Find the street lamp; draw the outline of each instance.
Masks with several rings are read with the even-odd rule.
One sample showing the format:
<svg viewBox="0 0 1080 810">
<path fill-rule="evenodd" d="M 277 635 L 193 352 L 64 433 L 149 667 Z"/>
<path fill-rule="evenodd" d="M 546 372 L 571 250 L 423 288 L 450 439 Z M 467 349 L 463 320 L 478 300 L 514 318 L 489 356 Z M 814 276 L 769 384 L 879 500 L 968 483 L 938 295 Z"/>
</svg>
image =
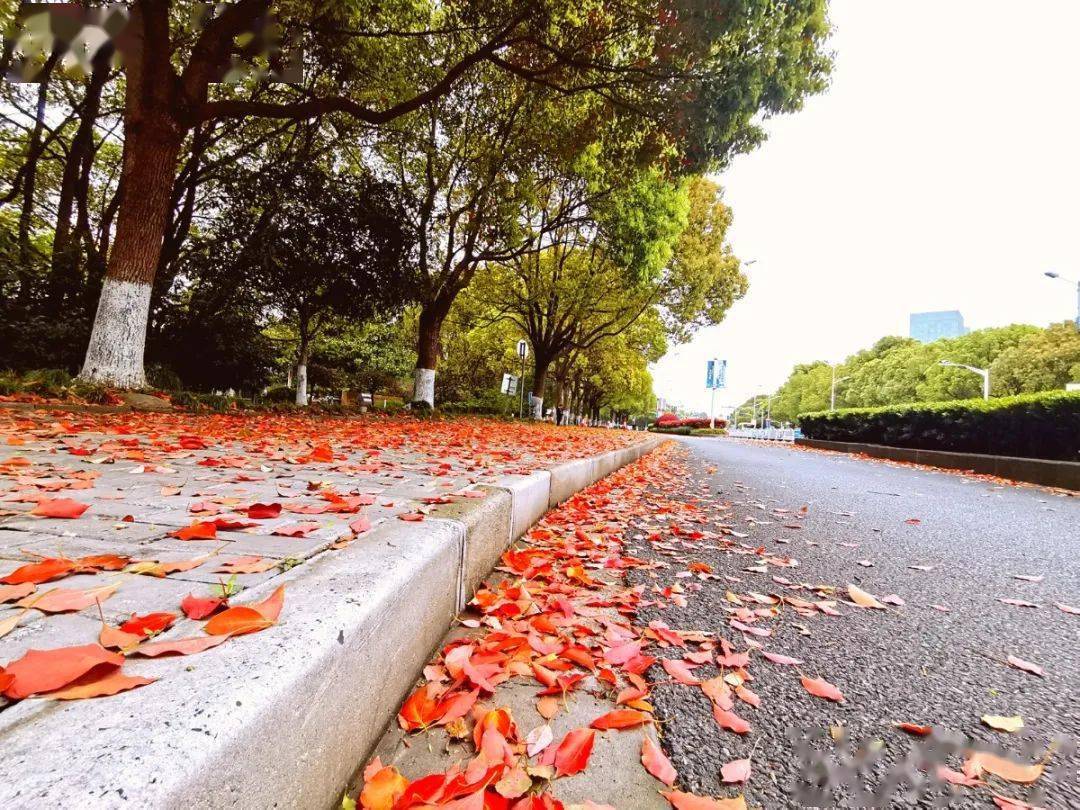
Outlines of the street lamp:
<svg viewBox="0 0 1080 810">
<path fill-rule="evenodd" d="M 836 367 L 834 364 L 831 368 L 832 372 L 831 390 L 830 397 L 830 411 L 835 410 L 836 396 L 836 388 L 837 384 L 850 378 L 847 376 L 836 378 Z"/>
<path fill-rule="evenodd" d="M 946 367 L 952 367 L 963 368 L 979 375 L 983 378 L 983 396 L 984 400 L 988 400 L 990 396 L 990 373 L 988 369 L 983 369 L 968 365 L 953 362 L 945 360 L 940 360 L 938 365 Z"/>
<path fill-rule="evenodd" d="M 525 369 L 525 363 L 528 352 L 528 342 L 524 339 L 520 339 L 516 347 L 518 356 L 521 360 L 521 370 L 519 403 L 519 419 L 523 419 L 524 415 L 524 391 Z"/>
<path fill-rule="evenodd" d="M 1077 292 L 1077 313 L 1075 321 L 1078 330 L 1080 330 L 1080 281 L 1076 281 L 1075 284 Z M 1065 278 L 1055 271 L 1047 271 L 1043 274 L 1052 279 L 1060 280 L 1070 284 L 1075 283 L 1070 279 Z"/>
</svg>

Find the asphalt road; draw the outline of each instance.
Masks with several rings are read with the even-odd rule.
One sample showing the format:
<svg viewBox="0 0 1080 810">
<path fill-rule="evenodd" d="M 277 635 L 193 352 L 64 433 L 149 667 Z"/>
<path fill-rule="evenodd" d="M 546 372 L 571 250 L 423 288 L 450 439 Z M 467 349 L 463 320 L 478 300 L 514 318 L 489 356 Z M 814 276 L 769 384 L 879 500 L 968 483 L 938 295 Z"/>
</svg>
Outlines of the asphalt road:
<svg viewBox="0 0 1080 810">
<path fill-rule="evenodd" d="M 991 793 L 1023 798 L 1045 808 L 1080 808 L 1080 618 L 1055 608 L 1057 601 L 1080 608 L 1080 500 L 1036 488 L 1002 486 L 953 474 L 907 468 L 840 455 L 716 439 L 686 439 L 688 475 L 681 495 L 733 505 L 719 518 L 749 536 L 745 541 L 798 559 L 801 567 L 784 572 L 789 579 L 807 583 L 854 584 L 878 596 L 898 594 L 906 604 L 884 611 L 842 606 L 842 617 L 819 616 L 804 622 L 811 635 L 801 635 L 791 622 L 782 622 L 767 648 L 806 661 L 800 669 L 838 685 L 847 700 L 839 705 L 807 695 L 792 668 L 755 661 L 752 688 L 761 698 L 761 708 L 739 707 L 754 731 L 743 738 L 719 729 L 700 690 L 675 684 L 659 685 L 652 691 L 665 746 L 685 785 L 701 795 L 732 795 L 720 782 L 720 767 L 731 760 L 750 756 L 755 773 L 744 791 L 750 807 L 868 806 L 845 787 L 814 800 L 799 792 L 815 780 L 799 753 L 809 738 L 812 751 L 871 751 L 860 786 L 879 791 L 888 773 L 917 772 L 905 758 L 925 742 L 892 727 L 893 722 L 911 722 L 971 738 L 981 749 L 996 746 L 1036 762 L 1051 743 L 1057 746 L 1041 778 L 1030 788 L 990 779 L 993 789 L 933 789 L 921 796 L 898 793 L 874 807 L 992 807 Z M 705 581 L 684 607 L 646 608 L 639 619 L 663 619 L 673 628 L 711 631 L 743 644 L 723 608 L 729 581 Z M 738 591 L 781 592 L 768 575 L 745 573 L 746 557 L 705 550 L 693 555 L 721 574 L 739 578 Z M 1011 735 L 991 730 L 979 721 L 983 714 L 1023 717 L 1024 729 Z M 1042 678 L 1006 665 L 1009 654 L 1044 667 Z M 772 509 L 801 509 L 808 508 L 799 530 Z M 641 541 L 629 545 L 641 555 L 666 559 Z M 1004 605 L 999 598 L 1030 600 L 1037 608 Z M 829 729 L 842 725 L 845 741 L 834 745 Z M 1017 575 L 1043 576 L 1041 583 L 1014 579 Z M 962 759 L 953 755 L 945 763 L 958 770 Z M 655 666 L 649 675 L 663 681 L 664 671 Z"/>
</svg>

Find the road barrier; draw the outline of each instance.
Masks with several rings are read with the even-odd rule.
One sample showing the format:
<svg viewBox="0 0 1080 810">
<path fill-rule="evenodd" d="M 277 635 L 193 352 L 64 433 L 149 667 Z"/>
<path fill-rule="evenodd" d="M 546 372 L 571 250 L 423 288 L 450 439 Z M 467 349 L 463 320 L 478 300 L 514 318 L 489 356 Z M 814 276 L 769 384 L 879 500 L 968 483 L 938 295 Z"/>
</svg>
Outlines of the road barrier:
<svg viewBox="0 0 1080 810">
<path fill-rule="evenodd" d="M 789 442 L 793 442 L 798 438 L 796 429 L 790 428 L 738 428 L 728 430 L 728 435 L 737 438 L 745 438 Z"/>
</svg>

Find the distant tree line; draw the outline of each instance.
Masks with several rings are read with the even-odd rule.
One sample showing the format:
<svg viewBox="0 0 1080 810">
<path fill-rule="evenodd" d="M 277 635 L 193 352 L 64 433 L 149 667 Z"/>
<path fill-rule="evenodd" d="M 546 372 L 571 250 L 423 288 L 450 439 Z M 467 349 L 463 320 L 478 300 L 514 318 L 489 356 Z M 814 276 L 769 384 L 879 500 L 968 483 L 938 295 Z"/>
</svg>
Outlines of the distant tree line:
<svg viewBox="0 0 1080 810">
<path fill-rule="evenodd" d="M 868 349 L 853 354 L 835 366 L 837 407 L 870 407 L 982 397 L 982 379 L 966 369 L 940 366 L 942 360 L 990 370 L 991 397 L 1061 390 L 1070 382 L 1080 382 L 1080 335 L 1073 320 L 1041 328 L 1025 324 L 976 330 L 964 336 L 922 343 L 910 338 L 885 337 Z M 757 397 L 758 412 L 768 405 L 774 422 L 795 420 L 798 414 L 828 410 L 835 369 L 830 364 L 820 361 L 796 366 L 782 386 L 769 397 Z M 749 399 L 739 407 L 740 421 L 749 421 L 755 402 Z"/>
</svg>

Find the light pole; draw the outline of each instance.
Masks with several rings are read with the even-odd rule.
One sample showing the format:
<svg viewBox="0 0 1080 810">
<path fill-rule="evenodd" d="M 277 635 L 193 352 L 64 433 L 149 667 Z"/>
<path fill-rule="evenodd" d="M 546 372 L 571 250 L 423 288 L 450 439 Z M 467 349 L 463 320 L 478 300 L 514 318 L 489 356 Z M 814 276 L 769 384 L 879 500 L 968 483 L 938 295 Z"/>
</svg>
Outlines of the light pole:
<svg viewBox="0 0 1080 810">
<path fill-rule="evenodd" d="M 1080 330 L 1080 280 L 1075 282 L 1077 294 L 1077 313 L 1075 321 L 1077 329 Z M 1064 278 L 1058 273 L 1054 271 L 1048 271 L 1043 274 L 1050 278 L 1060 280 L 1070 284 L 1073 283 L 1071 279 Z"/>
<path fill-rule="evenodd" d="M 988 369 L 983 369 L 968 365 L 953 362 L 944 360 L 939 361 L 939 366 L 950 367 L 954 367 L 963 368 L 979 375 L 983 378 L 983 399 L 987 401 L 990 397 L 990 373 Z"/>
<path fill-rule="evenodd" d="M 524 339 L 520 339 L 517 345 L 517 353 L 521 360 L 521 368 L 519 406 L 519 419 L 523 419 L 524 409 L 524 390 L 525 362 L 528 351 L 528 342 Z"/>
<path fill-rule="evenodd" d="M 830 411 L 834 411 L 836 408 L 836 387 L 839 382 L 849 379 L 849 377 L 845 376 L 838 379 L 836 376 L 836 365 L 831 366 L 832 375 L 830 397 Z"/>
</svg>

